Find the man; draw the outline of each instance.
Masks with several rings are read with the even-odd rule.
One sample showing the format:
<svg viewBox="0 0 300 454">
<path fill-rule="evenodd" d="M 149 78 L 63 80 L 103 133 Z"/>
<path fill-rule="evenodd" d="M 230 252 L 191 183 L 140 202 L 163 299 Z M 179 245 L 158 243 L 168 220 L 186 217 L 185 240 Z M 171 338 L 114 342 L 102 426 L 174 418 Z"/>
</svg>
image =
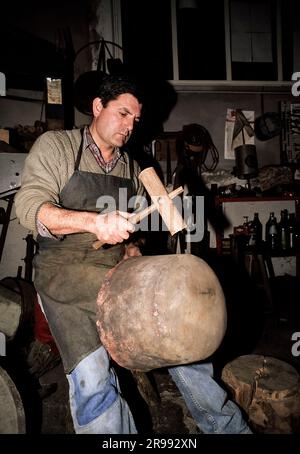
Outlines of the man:
<svg viewBox="0 0 300 454">
<path fill-rule="evenodd" d="M 128 198 L 134 194 L 142 194 L 143 190 L 137 178 L 139 170 L 137 164 L 131 161 L 129 155 L 121 150 L 130 137 L 135 125 L 140 119 L 142 108 L 142 96 L 137 85 L 127 78 L 109 76 L 102 82 L 97 96 L 93 101 L 93 119 L 90 126 L 81 130 L 63 131 L 50 131 L 42 135 L 33 146 L 27 158 L 22 177 L 22 186 L 16 197 L 16 210 L 22 224 L 36 233 L 40 249 L 34 259 L 36 289 L 40 297 L 52 332 L 60 351 L 70 387 L 70 405 L 76 433 L 137 433 L 129 407 L 120 394 L 117 378 L 110 364 L 108 354 L 100 342 L 96 327 L 96 303 L 97 295 L 106 272 L 123 258 L 124 253 L 128 256 L 140 254 L 138 248 L 129 243 L 125 252 L 124 242 L 134 230 L 127 212 L 114 211 L 104 214 L 97 212 L 97 200 L 102 196 L 110 196 L 117 201 L 119 196 L 119 188 L 127 189 Z M 211 364 L 169 368 L 170 373 L 181 391 L 193 416 L 204 432 L 237 433 L 249 431 L 237 407 L 231 402 L 226 402 L 226 393 L 213 381 Z M 92 244 L 96 238 L 114 247 L 93 250 Z"/>
</svg>

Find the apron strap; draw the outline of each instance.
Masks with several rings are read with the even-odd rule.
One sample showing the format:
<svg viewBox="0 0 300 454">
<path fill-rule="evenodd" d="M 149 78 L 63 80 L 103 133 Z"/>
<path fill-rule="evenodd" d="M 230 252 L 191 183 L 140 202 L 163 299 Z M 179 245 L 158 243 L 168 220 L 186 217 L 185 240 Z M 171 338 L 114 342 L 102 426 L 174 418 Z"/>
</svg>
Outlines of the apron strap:
<svg viewBox="0 0 300 454">
<path fill-rule="evenodd" d="M 79 169 L 79 167 L 82 155 L 83 147 L 83 134 L 84 128 L 82 128 L 81 131 L 81 141 L 78 152 L 76 159 L 74 170 L 75 171 Z"/>
<path fill-rule="evenodd" d="M 130 179 L 133 181 L 134 169 L 134 163 L 132 155 L 130 151 L 131 150 L 128 150 L 129 162 Z"/>
<path fill-rule="evenodd" d="M 129 169 L 129 173 L 131 181 L 132 181 L 133 188 L 136 192 L 137 188 L 135 187 L 134 178 L 134 160 L 131 151 L 128 147 L 122 149 L 123 152 L 126 151 L 128 157 Z"/>
</svg>

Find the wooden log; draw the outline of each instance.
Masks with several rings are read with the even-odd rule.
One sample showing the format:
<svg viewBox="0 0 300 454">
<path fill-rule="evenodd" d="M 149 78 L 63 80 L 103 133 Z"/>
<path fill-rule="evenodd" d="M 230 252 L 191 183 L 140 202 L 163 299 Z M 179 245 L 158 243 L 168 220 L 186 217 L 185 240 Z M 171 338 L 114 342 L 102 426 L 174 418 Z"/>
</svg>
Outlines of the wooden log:
<svg viewBox="0 0 300 454">
<path fill-rule="evenodd" d="M 235 402 L 242 407 L 248 416 L 250 425 L 256 433 L 281 434 L 297 433 L 300 427 L 300 377 L 296 369 L 283 361 L 271 357 L 267 357 L 260 355 L 245 355 L 238 358 L 227 364 L 222 371 L 222 379 L 231 392 Z"/>
<path fill-rule="evenodd" d="M 125 368 L 143 371 L 174 365 L 191 363 L 209 357 L 219 346 L 225 333 L 227 317 L 224 294 L 217 277 L 208 264 L 201 259 L 190 254 L 171 254 L 165 255 L 133 257 L 120 263 L 109 271 L 98 295 L 97 325 L 102 343 L 116 363 Z"/>
</svg>

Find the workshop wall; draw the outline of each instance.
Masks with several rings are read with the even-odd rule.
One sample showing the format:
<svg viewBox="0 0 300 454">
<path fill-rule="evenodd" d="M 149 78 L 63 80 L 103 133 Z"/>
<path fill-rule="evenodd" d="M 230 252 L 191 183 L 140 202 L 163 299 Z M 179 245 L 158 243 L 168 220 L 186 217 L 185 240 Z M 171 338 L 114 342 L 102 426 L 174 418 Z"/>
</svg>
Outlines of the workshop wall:
<svg viewBox="0 0 300 454">
<path fill-rule="evenodd" d="M 219 152 L 220 158 L 218 168 L 232 169 L 235 164 L 234 160 L 224 159 L 224 148 L 225 124 L 227 108 L 247 110 L 254 110 L 256 117 L 262 115 L 261 106 L 261 94 L 257 93 L 196 93 L 178 93 L 178 99 L 176 104 L 164 126 L 165 131 L 176 131 L 181 130 L 183 125 L 191 123 L 200 123 L 208 129 Z M 278 136 L 266 141 L 260 141 L 255 138 L 255 144 L 257 148 L 257 155 L 259 167 L 271 164 L 280 164 L 280 138 Z M 264 112 L 279 112 L 279 105 L 280 101 L 296 101 L 288 92 L 287 94 L 263 94 Z"/>
<path fill-rule="evenodd" d="M 11 31 L 13 38 L 7 44 L 7 40 L 1 41 L 1 48 L 6 47 L 12 54 L 12 60 L 15 59 L 20 68 L 20 73 L 31 73 L 26 66 L 22 67 L 17 53 L 24 47 L 24 42 L 15 40 L 15 34 L 20 33 L 16 36 L 22 36 L 21 30 L 31 35 L 36 36 L 58 46 L 63 45 L 62 34 L 69 26 L 75 51 L 79 49 L 89 41 L 89 35 L 87 15 L 88 11 L 87 4 L 85 0 L 75 2 L 71 0 L 52 0 L 48 2 L 39 2 L 32 0 L 28 2 L 22 2 L 17 5 L 8 2 L 1 7 L 1 17 L 5 22 L 3 26 L 12 24 Z M 42 91 L 11 87 L 7 86 L 7 97 L 0 97 L 0 128 L 14 128 L 18 126 L 33 126 L 36 121 L 45 121 L 45 109 L 42 103 L 43 95 Z M 21 226 L 17 218 L 13 207 L 0 266 L 0 279 L 7 276 L 17 276 L 18 267 L 22 266 L 22 277 L 24 277 L 26 246 L 25 237 L 30 232 Z M 91 69 L 91 63 L 90 52 L 81 52 L 76 61 L 74 67 L 75 77 L 82 72 Z M 88 123 L 88 117 L 75 110 L 75 124 L 79 125 Z M 44 56 L 38 53 L 29 56 L 31 64 L 38 66 Z M 7 208 L 7 200 L 0 200 L 0 207 Z M 49 75 L 44 73 L 44 77 Z M 16 100 L 12 98 L 20 98 Z"/>
<path fill-rule="evenodd" d="M 289 94 L 264 94 L 262 99 L 260 93 L 207 93 L 201 92 L 177 93 L 177 102 L 164 124 L 164 131 L 180 131 L 185 124 L 194 123 L 199 123 L 206 127 L 211 135 L 219 152 L 220 158 L 218 168 L 232 169 L 235 164 L 233 160 L 224 160 L 224 152 L 225 119 L 227 108 L 239 108 L 245 110 L 254 110 L 256 116 L 262 113 L 262 100 L 264 107 L 264 111 L 278 112 L 280 100 L 296 100 Z M 13 14 L 15 26 L 21 25 L 33 33 L 54 43 L 57 39 L 57 30 L 70 26 L 75 51 L 91 40 L 91 30 L 95 24 L 89 25 L 87 4 L 92 4 L 99 9 L 104 18 L 106 12 L 101 10 L 104 2 L 66 1 L 53 0 L 42 4 L 44 9 L 38 8 L 34 11 L 34 21 L 31 9 L 21 4 Z M 33 99 L 37 98 L 41 101 L 18 101 L 12 99 L 0 98 L 0 128 L 12 128 L 18 125 L 32 125 L 38 120 L 44 120 L 44 111 L 41 102 L 42 92 L 27 92 L 26 96 Z M 28 232 L 20 226 L 13 209 L 12 217 L 0 266 L 0 278 L 9 275 L 15 275 L 19 266 L 24 264 L 23 260 L 25 253 L 26 244 L 24 240 Z M 280 160 L 280 151 L 279 136 L 264 142 L 256 141 L 259 168 L 268 164 L 278 164 Z M 91 54 L 83 51 L 76 61 L 75 70 L 75 77 L 79 74 L 92 68 Z M 79 127 L 90 122 L 90 118 L 82 114 L 75 109 L 75 124 Z M 108 33 L 108 20 L 103 20 L 102 26 L 107 26 L 106 30 L 99 28 L 93 33 Z M 6 201 L 0 201 L 1 205 L 5 208 Z M 106 39 L 111 39 L 111 36 L 105 35 Z M 12 11 L 12 6 L 6 5 Z M 24 96 L 23 92 L 18 95 Z"/>
<path fill-rule="evenodd" d="M 219 152 L 220 158 L 218 169 L 232 169 L 235 164 L 234 160 L 224 160 L 224 153 L 225 116 L 227 108 L 240 108 L 246 110 L 254 110 L 256 115 L 260 115 L 260 94 L 244 94 L 228 93 L 224 94 L 212 93 L 179 93 L 177 103 L 164 125 L 164 131 L 180 131 L 183 125 L 196 122 L 201 124 L 209 130 Z M 19 225 L 18 221 L 14 220 L 10 224 L 2 260 L 0 264 L 0 278 L 16 274 L 19 265 L 24 265 L 23 261 L 26 245 L 24 239 L 28 232 Z M 15 124 L 33 124 L 35 120 L 39 118 L 40 113 L 37 105 L 0 99 L 0 125 L 11 126 Z M 279 136 L 264 142 L 255 139 L 259 168 L 265 165 L 280 163 L 280 151 Z M 270 95 L 264 95 L 265 111 L 278 111 L 278 103 L 282 100 L 289 99 L 289 95 Z M 78 125 L 87 124 L 90 118 L 78 113 Z M 16 217 L 13 213 L 12 218 Z"/>
</svg>

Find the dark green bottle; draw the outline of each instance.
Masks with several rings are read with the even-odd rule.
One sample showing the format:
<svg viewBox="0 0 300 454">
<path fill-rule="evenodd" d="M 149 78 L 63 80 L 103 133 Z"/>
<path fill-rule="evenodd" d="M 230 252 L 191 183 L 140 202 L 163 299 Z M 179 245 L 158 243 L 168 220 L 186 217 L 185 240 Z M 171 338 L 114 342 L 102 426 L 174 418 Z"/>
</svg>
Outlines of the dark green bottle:
<svg viewBox="0 0 300 454">
<path fill-rule="evenodd" d="M 250 239 L 249 244 L 256 247 L 260 246 L 262 241 L 262 225 L 259 218 L 259 214 L 256 212 L 255 214 L 254 212 L 254 217 L 250 224 Z"/>
</svg>

